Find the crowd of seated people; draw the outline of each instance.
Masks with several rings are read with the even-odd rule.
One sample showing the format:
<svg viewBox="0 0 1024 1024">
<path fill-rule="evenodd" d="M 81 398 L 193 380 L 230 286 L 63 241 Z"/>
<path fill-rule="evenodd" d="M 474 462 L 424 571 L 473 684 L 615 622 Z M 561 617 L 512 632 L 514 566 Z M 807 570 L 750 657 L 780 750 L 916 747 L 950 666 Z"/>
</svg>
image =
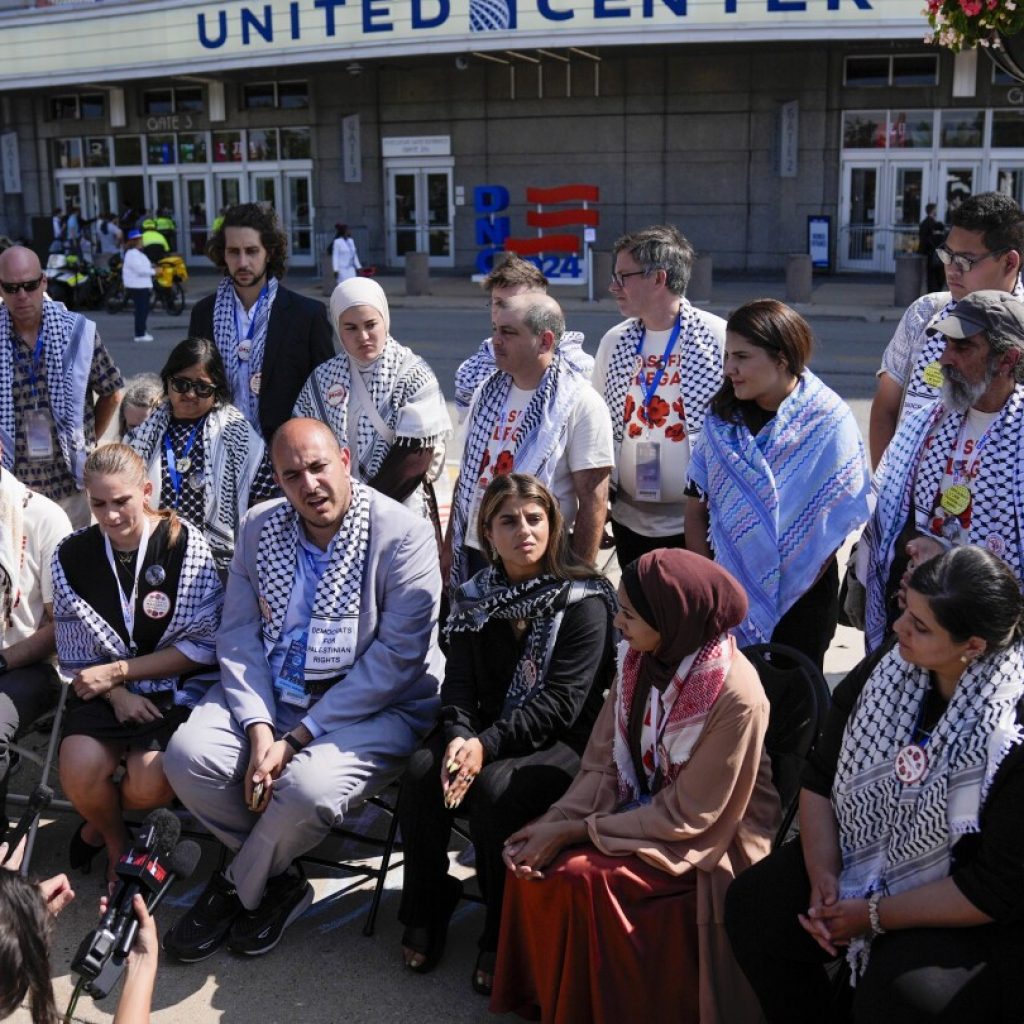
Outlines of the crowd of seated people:
<svg viewBox="0 0 1024 1024">
<path fill-rule="evenodd" d="M 468 827 L 484 911 L 470 985 L 495 1011 L 561 1024 L 647 1019 L 702 1024 L 790 1021 L 1016 1020 L 1011 972 L 1024 953 L 1024 828 L 1019 824 L 1024 702 L 1021 498 L 1017 418 L 1024 401 L 1024 304 L 1004 290 L 962 289 L 921 336 L 939 348 L 940 393 L 900 425 L 872 483 L 861 436 L 845 403 L 810 371 L 811 328 L 796 311 L 770 298 L 747 303 L 722 322 L 684 300 L 693 250 L 676 229 L 660 225 L 619 239 L 611 289 L 627 319 L 607 333 L 595 369 L 532 266 L 510 256 L 488 282 L 493 336 L 459 373 L 467 427 L 450 523 L 443 536 L 432 486 L 453 428 L 439 383 L 425 360 L 393 338 L 384 289 L 359 275 L 339 282 L 325 310 L 283 286 L 286 242 L 271 210 L 247 204 L 228 211 L 209 248 L 224 276 L 156 377 L 135 382 L 122 410 L 122 443 L 96 445 L 121 382 L 93 326 L 46 299 L 31 253 L 0 254 L 0 389 L 0 510 L 0 799 L 6 795 L 10 744 L 70 685 L 59 753 L 60 785 L 80 817 L 67 857 L 73 871 L 99 861 L 110 882 L 128 840 L 125 813 L 179 803 L 232 854 L 164 933 L 163 950 L 177 962 L 269 954 L 315 899 L 298 861 L 369 799 L 396 782 L 404 864 L 397 966 L 422 975 L 439 965 L 464 884 L 448 869 L 452 825 Z M 821 666 L 839 620 L 839 548 L 864 525 L 869 656 L 842 682 L 803 772 L 797 837 L 772 849 L 782 812 L 766 744 L 770 704 L 744 646 L 781 641 Z M 30 890 L 0 876 L 0 932 L 19 984 L 0 988 L 0 1015 L 28 998 L 40 1020 L 51 1014 L 43 905 L 65 902 L 66 881 Z M 137 976 L 124 1020 L 146 1020 L 156 958 L 154 921 L 141 911 Z M 610 503 L 620 555 L 618 587 L 596 563 Z M 949 443 L 950 461 L 923 480 L 906 466 Z M 81 341 L 65 388 L 45 378 Z"/>
</svg>

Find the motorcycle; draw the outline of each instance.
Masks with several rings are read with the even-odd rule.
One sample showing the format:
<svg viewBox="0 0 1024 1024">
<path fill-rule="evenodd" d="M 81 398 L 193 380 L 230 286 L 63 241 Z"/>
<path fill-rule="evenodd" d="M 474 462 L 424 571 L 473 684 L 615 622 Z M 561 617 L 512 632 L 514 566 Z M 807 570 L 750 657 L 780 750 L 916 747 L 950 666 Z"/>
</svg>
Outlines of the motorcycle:
<svg viewBox="0 0 1024 1024">
<path fill-rule="evenodd" d="M 47 291 L 51 299 L 62 303 L 70 310 L 99 308 L 103 303 L 110 284 L 110 276 L 107 271 L 74 254 L 53 253 L 48 256 L 46 269 Z"/>
</svg>

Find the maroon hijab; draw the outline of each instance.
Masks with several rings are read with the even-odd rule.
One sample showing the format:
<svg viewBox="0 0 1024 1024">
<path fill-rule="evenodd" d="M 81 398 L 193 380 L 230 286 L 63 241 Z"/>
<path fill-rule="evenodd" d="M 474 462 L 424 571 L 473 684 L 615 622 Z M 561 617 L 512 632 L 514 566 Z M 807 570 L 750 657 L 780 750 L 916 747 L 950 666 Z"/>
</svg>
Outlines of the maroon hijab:
<svg viewBox="0 0 1024 1024">
<path fill-rule="evenodd" d="M 630 601 L 640 616 L 661 635 L 661 642 L 656 651 L 644 654 L 640 668 L 639 681 L 664 689 L 685 657 L 698 650 L 710 640 L 735 627 L 747 616 L 748 602 L 744 589 L 728 571 L 705 557 L 680 549 L 658 549 L 642 556 L 622 570 L 622 582 Z"/>
</svg>

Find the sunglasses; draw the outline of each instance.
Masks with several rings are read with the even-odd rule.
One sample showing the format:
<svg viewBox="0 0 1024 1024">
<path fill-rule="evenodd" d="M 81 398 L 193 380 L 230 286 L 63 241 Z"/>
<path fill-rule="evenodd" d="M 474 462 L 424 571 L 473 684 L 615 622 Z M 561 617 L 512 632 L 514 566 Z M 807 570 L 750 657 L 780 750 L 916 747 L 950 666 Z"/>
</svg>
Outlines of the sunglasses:
<svg viewBox="0 0 1024 1024">
<path fill-rule="evenodd" d="M 207 398 L 215 394 L 217 389 L 215 385 L 176 376 L 171 376 L 168 382 L 172 389 L 177 393 L 181 395 L 187 395 L 190 391 L 194 391 L 197 398 Z"/>
<path fill-rule="evenodd" d="M 0 282 L 0 290 L 9 295 L 14 295 L 23 290 L 27 293 L 34 293 L 46 280 L 46 276 L 42 275 L 38 278 L 30 281 L 13 283 L 7 282 Z"/>
</svg>

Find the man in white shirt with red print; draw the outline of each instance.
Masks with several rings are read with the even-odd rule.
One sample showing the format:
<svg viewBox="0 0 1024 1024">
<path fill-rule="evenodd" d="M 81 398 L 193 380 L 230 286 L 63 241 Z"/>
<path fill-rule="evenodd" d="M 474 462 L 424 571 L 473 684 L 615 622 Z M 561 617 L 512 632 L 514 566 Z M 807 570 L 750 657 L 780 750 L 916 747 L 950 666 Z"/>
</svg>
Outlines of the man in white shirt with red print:
<svg viewBox="0 0 1024 1024">
<path fill-rule="evenodd" d="M 626 320 L 609 330 L 600 343 L 593 376 L 594 389 L 605 398 L 611 417 L 615 448 L 611 523 L 620 565 L 625 565 L 657 547 L 684 547 L 683 525 L 689 457 L 693 442 L 702 428 L 704 411 L 722 382 L 725 321 L 692 306 L 684 297 L 695 253 L 687 239 L 672 225 L 656 225 L 620 238 L 614 246 L 614 270 L 609 288 Z"/>
<path fill-rule="evenodd" d="M 445 553 L 451 564 L 450 583 L 453 590 L 485 564 L 481 541 L 476 532 L 476 518 L 482 494 L 494 476 L 514 471 L 536 475 L 558 498 L 575 553 L 590 565 L 595 561 L 604 524 L 609 479 L 613 463 L 611 430 L 606 409 L 584 374 L 562 355 L 558 343 L 564 332 L 564 316 L 556 301 L 548 295 L 529 293 L 506 299 L 493 310 L 493 348 L 497 370 L 476 390 L 467 420 L 466 441 L 455 491 Z"/>
</svg>

